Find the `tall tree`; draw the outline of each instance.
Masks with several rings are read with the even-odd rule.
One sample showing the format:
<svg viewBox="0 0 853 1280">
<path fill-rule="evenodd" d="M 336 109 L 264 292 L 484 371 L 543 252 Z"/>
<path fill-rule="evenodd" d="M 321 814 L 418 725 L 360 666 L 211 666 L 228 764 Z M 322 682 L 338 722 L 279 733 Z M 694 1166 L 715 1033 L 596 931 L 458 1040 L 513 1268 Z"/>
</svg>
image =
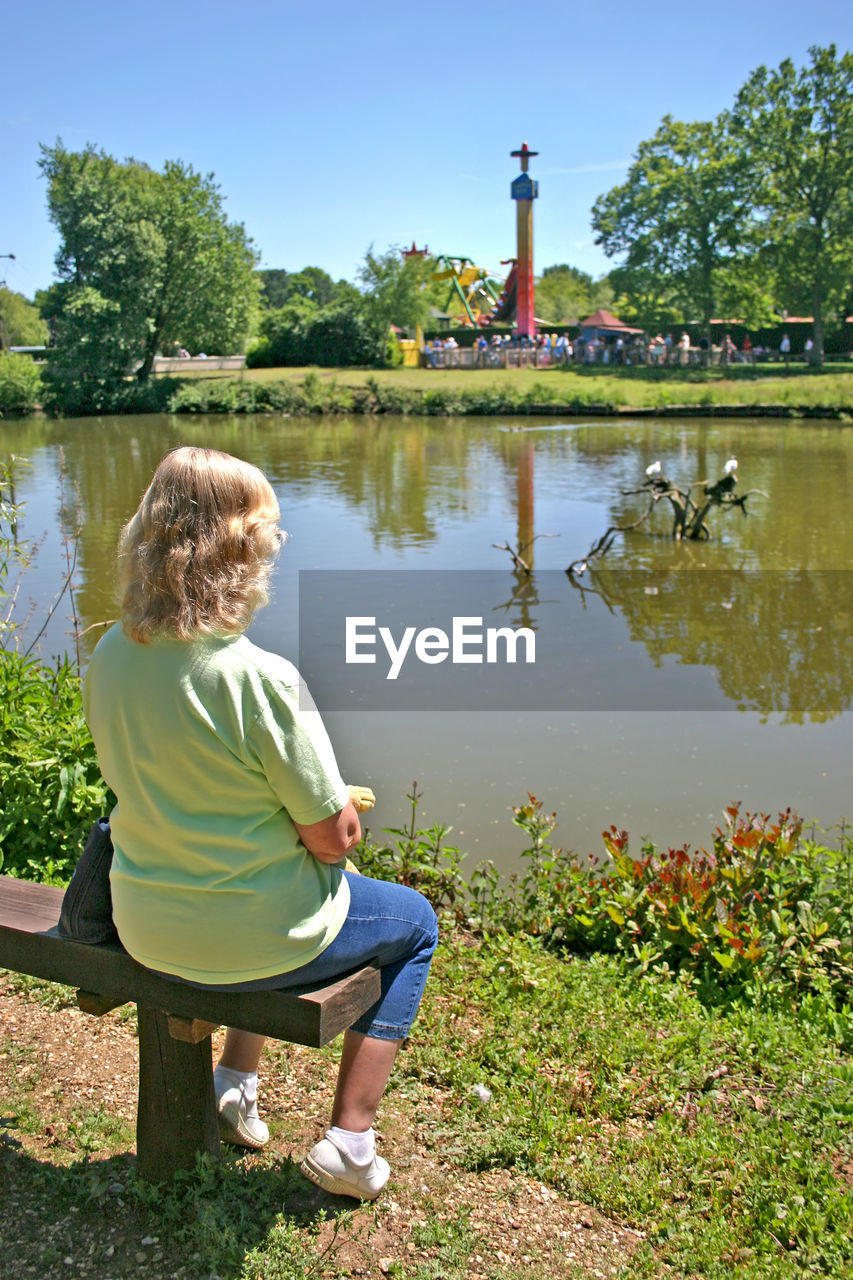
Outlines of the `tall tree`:
<svg viewBox="0 0 853 1280">
<path fill-rule="evenodd" d="M 249 331 L 257 303 L 256 254 L 242 226 L 227 221 L 213 175 L 201 176 L 181 162 L 167 162 L 161 174 L 132 159 L 122 164 L 90 145 L 78 153 L 67 151 L 59 140 L 53 147 L 43 147 L 40 167 L 48 182 L 48 211 L 61 236 L 56 262 L 59 281 L 47 293 L 42 310 L 54 327 L 58 351 L 49 368 L 53 379 L 90 390 L 118 382 L 135 369 L 141 382 L 148 378 L 156 352 L 177 345 L 220 351 L 238 348 Z"/>
<path fill-rule="evenodd" d="M 678 299 L 682 307 L 699 314 L 706 335 L 710 337 L 710 323 L 725 275 L 750 237 L 753 222 L 748 199 L 748 185 L 730 136 L 726 115 L 711 122 L 683 123 L 666 115 L 654 137 L 640 145 L 625 182 L 599 198 L 591 213 L 596 239 L 608 256 L 624 254 L 618 286 L 630 296 L 634 286 L 640 295 L 648 294 L 650 281 L 655 281 L 657 295 Z"/>
<path fill-rule="evenodd" d="M 391 324 L 411 328 L 428 321 L 430 313 L 430 281 L 435 265 L 431 259 L 416 256 L 404 258 L 399 249 L 393 246 L 381 254 L 374 253 L 371 245 L 358 272 L 358 278 L 362 289 L 364 314 L 379 338 L 383 341 Z"/>
<path fill-rule="evenodd" d="M 788 58 L 774 72 L 759 66 L 738 93 L 733 114 L 733 129 L 756 176 L 755 197 L 764 215 L 767 243 L 773 246 L 780 299 L 791 309 L 811 308 L 814 325 L 814 360 L 823 361 L 824 326 L 827 313 L 843 305 L 853 280 L 853 54 L 838 56 L 834 45 L 810 48 L 810 65 L 797 70 Z"/>
</svg>

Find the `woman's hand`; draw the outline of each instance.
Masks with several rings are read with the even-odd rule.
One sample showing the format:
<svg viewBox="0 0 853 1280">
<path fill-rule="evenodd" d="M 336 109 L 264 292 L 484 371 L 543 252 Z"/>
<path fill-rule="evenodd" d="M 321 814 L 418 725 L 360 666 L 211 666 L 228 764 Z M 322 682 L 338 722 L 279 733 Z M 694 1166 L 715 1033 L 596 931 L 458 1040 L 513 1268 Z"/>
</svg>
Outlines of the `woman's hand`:
<svg viewBox="0 0 853 1280">
<path fill-rule="evenodd" d="M 365 786 L 349 785 L 348 788 L 350 799 L 358 814 L 366 812 L 373 808 L 375 801 L 375 796 L 371 788 Z"/>
<path fill-rule="evenodd" d="M 294 824 L 301 841 L 311 854 L 321 862 L 331 864 L 336 863 L 345 858 L 347 853 L 358 844 L 361 838 L 361 828 L 357 812 L 351 801 L 337 813 L 317 823 L 303 826 Z"/>
</svg>

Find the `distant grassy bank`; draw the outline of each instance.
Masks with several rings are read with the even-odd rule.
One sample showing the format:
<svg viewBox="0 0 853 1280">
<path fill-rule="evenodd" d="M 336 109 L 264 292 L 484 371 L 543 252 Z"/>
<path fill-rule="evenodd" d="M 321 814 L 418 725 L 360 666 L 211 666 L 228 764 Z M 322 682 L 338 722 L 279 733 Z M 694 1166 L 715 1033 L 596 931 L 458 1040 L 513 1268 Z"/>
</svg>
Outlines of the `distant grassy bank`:
<svg viewBox="0 0 853 1280">
<path fill-rule="evenodd" d="M 853 420 L 853 364 L 836 364 L 824 371 L 786 369 L 781 364 L 723 370 L 633 369 L 606 371 L 595 368 L 495 370 L 365 369 L 316 369 L 294 368 L 247 370 L 237 378 L 226 373 L 197 373 L 169 383 L 168 409 L 174 412 L 397 413 L 436 415 L 470 415 L 536 413 L 597 414 L 689 412 L 786 416 L 822 416 Z"/>
<path fill-rule="evenodd" d="M 0 356 L 0 417 L 26 417 L 42 410 L 54 416 L 166 413 L 354 414 L 388 414 L 446 416 L 559 414 L 613 416 L 624 414 L 810 417 L 853 421 L 853 361 L 837 362 L 818 370 L 796 365 L 768 364 L 709 369 L 572 367 L 568 368 L 464 369 L 277 368 L 230 371 L 197 369 L 156 376 L 142 385 L 131 377 L 119 384 L 81 383 L 72 399 L 54 396 L 39 367 L 23 356 Z"/>
</svg>

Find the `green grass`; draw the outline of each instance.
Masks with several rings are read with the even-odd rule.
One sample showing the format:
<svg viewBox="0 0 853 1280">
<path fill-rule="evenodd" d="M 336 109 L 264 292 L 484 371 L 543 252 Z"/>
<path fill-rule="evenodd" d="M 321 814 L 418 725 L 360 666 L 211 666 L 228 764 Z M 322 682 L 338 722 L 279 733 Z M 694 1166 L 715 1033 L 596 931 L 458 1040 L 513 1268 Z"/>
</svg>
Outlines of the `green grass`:
<svg viewBox="0 0 853 1280">
<path fill-rule="evenodd" d="M 839 1278 L 853 1274 L 853 1190 L 842 1172 L 853 1156 L 853 1062 L 824 1035 L 779 1010 L 708 1010 L 682 983 L 627 978 L 612 957 L 579 958 L 550 953 L 540 940 L 497 933 L 480 940 L 449 931 L 439 949 L 418 1026 L 395 1072 L 383 1115 L 400 1136 L 400 1150 L 417 1149 L 429 1158 L 418 1165 L 427 1220 L 384 1247 L 395 1260 L 390 1274 L 406 1280 L 465 1280 L 474 1255 L 487 1256 L 493 1247 L 461 1212 L 446 1214 L 427 1171 L 433 1159 L 445 1179 L 486 1170 L 509 1170 L 639 1231 L 644 1237 L 623 1276 L 627 1280 L 674 1275 L 716 1280 L 798 1280 L 811 1274 Z M 29 1163 L 26 1203 L 47 1220 L 58 1204 L 131 1221 L 135 1238 L 156 1237 L 166 1255 L 194 1262 L 190 1275 L 218 1275 L 224 1280 L 278 1280 L 341 1275 L 335 1253 L 374 1209 L 351 1209 L 330 1228 L 321 1211 L 305 1202 L 306 1188 L 293 1161 L 276 1156 L 202 1164 L 166 1190 L 139 1184 L 121 1152 L 130 1135 L 98 1107 L 73 1107 L 56 1166 Z M 23 1091 L 3 1104 L 19 1105 L 19 1132 L 39 1132 L 51 1117 L 30 1115 Z M 287 1048 L 274 1046 L 266 1071 L 287 1072 Z M 492 1262 L 488 1276 L 541 1275 Z M 322 1075 L 332 1069 L 327 1050 L 315 1064 Z M 484 1105 L 474 1091 L 484 1083 L 494 1096 Z M 17 1069 L 34 1059 L 18 1049 Z M 380 1220 L 394 1229 L 387 1207 Z"/>
<path fill-rule="evenodd" d="M 489 1107 L 473 1103 L 448 1109 L 433 1142 L 469 1170 L 511 1166 L 646 1233 L 646 1240 L 634 1259 L 632 1276 L 656 1276 L 664 1263 L 680 1275 L 722 1280 L 735 1270 L 743 1278 L 853 1275 L 853 1193 L 836 1169 L 851 1155 L 853 1061 L 791 1016 L 753 1011 L 710 1012 L 679 985 L 626 983 L 610 958 L 574 959 L 549 955 L 534 941 L 496 935 L 473 954 L 467 941 L 448 945 L 441 954 L 408 1068 L 458 1099 L 471 1099 L 474 1085 L 483 1081 L 494 1093 Z"/>
</svg>

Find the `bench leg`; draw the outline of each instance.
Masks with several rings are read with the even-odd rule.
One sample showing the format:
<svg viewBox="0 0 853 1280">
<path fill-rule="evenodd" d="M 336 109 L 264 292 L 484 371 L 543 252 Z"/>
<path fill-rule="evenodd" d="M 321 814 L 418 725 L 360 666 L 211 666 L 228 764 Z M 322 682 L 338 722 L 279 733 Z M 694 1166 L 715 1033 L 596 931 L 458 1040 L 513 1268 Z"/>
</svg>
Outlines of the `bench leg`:
<svg viewBox="0 0 853 1280">
<path fill-rule="evenodd" d="M 149 1181 L 161 1181 L 171 1178 L 178 1169 L 192 1169 L 198 1153 L 218 1154 L 220 1145 L 213 1085 L 211 1042 L 209 1036 L 197 1044 L 174 1040 L 169 1032 L 167 1015 L 139 1006 L 139 1083 L 137 1125 L 137 1166 L 140 1176 Z"/>
</svg>

